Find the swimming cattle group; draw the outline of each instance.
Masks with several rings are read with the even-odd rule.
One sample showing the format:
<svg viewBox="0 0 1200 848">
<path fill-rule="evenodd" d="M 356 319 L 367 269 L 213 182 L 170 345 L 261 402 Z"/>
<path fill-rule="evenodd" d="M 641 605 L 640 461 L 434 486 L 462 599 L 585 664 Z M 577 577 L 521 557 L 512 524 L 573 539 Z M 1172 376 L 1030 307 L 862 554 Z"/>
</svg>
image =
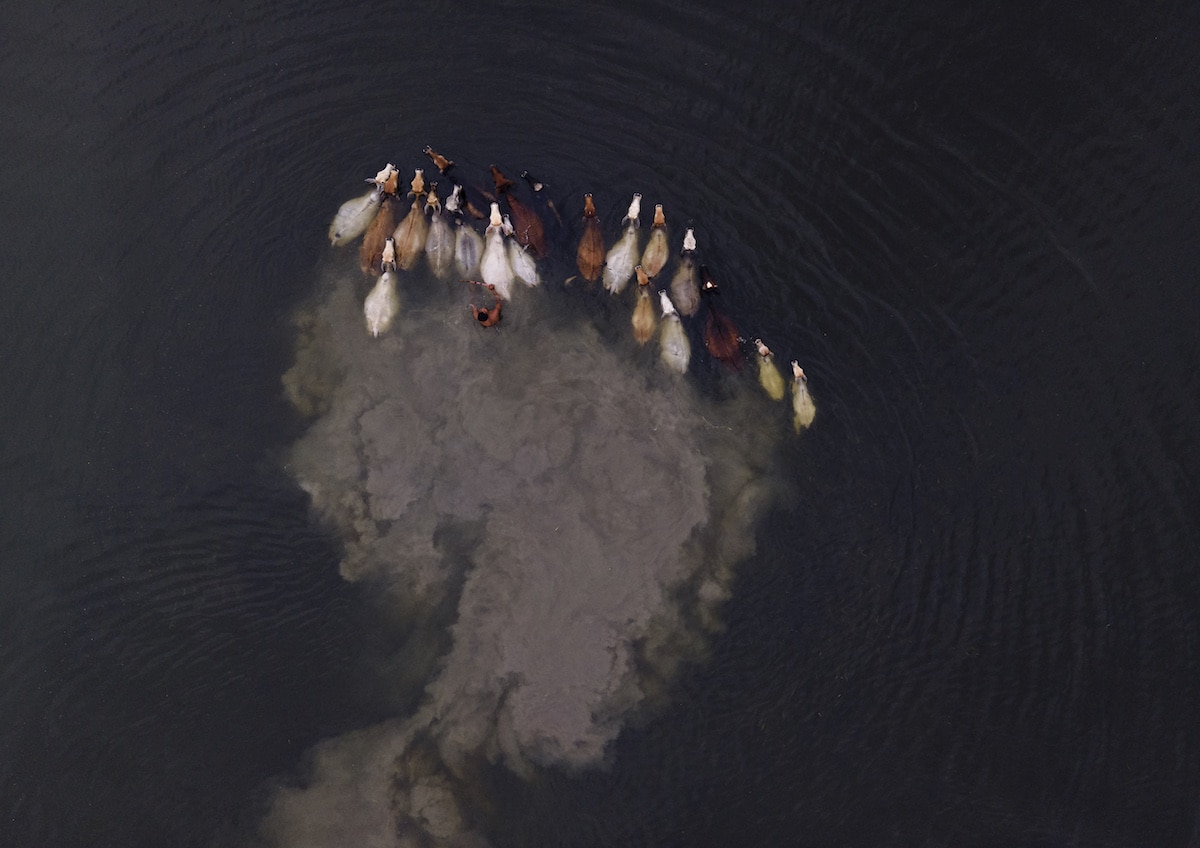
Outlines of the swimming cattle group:
<svg viewBox="0 0 1200 848">
<path fill-rule="evenodd" d="M 512 299 L 514 285 L 540 286 L 538 261 L 548 257 L 553 240 L 550 234 L 563 229 L 561 214 L 544 193 L 544 185 L 527 172 L 521 173 L 532 191 L 533 203 L 521 199 L 514 184 L 495 166 L 491 166 L 492 189 L 481 189 L 455 178 L 454 163 L 426 146 L 425 152 L 452 187 L 443 204 L 436 182 L 427 182 L 421 167 L 407 184 L 401 183 L 399 171 L 390 163 L 366 181 L 372 186 L 365 194 L 342 204 L 329 228 L 329 239 L 335 247 L 361 239 L 359 253 L 362 273 L 379 278 L 363 303 L 367 329 L 374 337 L 388 332 L 399 310 L 397 287 L 400 271 L 412 270 L 423 255 L 435 275 L 446 280 L 454 275 L 489 292 L 491 305 L 470 304 L 472 313 L 482 327 L 499 324 L 504 303 Z M 631 321 L 635 341 L 643 345 L 658 335 L 662 362 L 674 372 L 686 373 L 691 359 L 691 344 L 680 318 L 702 320 L 703 340 L 710 354 L 731 369 L 740 370 L 745 362 L 744 342 L 734 321 L 717 304 L 718 287 L 706 265 L 697 263 L 694 227 L 686 228 L 675 270 L 663 288 L 664 271 L 671 257 L 663 206 L 656 204 L 645 245 L 641 236 L 641 193 L 633 195 L 616 241 L 607 247 L 591 193 L 584 196 L 581 234 L 575 251 L 579 277 L 591 284 L 602 278 L 605 290 L 619 296 L 634 279 L 638 288 Z M 788 385 L 769 347 L 758 338 L 753 340 L 759 383 L 772 400 L 784 400 Z M 793 359 L 791 389 L 794 428 L 799 432 L 812 424 L 816 412 L 803 369 Z M 486 220 L 482 237 L 475 227 Z M 657 310 L 651 287 L 658 289 Z"/>
</svg>

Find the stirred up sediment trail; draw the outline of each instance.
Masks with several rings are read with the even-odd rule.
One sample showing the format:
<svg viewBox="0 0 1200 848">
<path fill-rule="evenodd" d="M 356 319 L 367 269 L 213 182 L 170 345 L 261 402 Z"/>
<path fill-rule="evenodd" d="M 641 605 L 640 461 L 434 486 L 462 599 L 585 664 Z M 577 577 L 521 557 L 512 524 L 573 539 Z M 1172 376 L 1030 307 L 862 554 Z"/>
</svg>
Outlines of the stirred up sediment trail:
<svg viewBox="0 0 1200 848">
<path fill-rule="evenodd" d="M 396 615 L 422 621 L 422 609 L 454 608 L 450 646 L 426 685 L 420 710 L 395 722 L 325 742 L 316 750 L 306 786 L 278 791 L 261 831 L 272 845 L 461 845 L 468 836 L 485 844 L 471 780 L 480 765 L 497 764 L 527 777 L 542 768 L 581 769 L 601 763 L 629 717 L 661 698 L 680 660 L 699 657 L 730 586 L 733 565 L 753 552 L 755 521 L 770 492 L 767 460 L 781 429 L 752 385 L 719 403 L 703 397 L 688 380 L 633 360 L 585 322 L 539 321 L 536 298 L 525 299 L 525 322 L 498 333 L 480 327 L 430 275 L 405 281 L 433 292 L 420 307 L 400 312 L 394 333 L 375 340 L 363 332 L 358 283 L 352 273 L 335 276 L 326 299 L 309 310 L 295 365 L 284 382 L 308 410 L 324 410 L 293 450 L 288 467 L 345 544 L 342 574 L 350 581 L 369 581 L 396 600 Z"/>
</svg>

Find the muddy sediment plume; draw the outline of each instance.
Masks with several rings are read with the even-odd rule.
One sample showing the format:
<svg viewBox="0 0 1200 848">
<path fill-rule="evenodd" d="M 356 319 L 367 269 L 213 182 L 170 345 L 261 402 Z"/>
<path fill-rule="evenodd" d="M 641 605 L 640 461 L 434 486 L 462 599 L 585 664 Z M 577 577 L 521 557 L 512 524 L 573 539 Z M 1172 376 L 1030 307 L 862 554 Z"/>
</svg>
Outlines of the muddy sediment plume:
<svg viewBox="0 0 1200 848">
<path fill-rule="evenodd" d="M 431 667 L 414 713 L 320 744 L 299 784 L 278 789 L 261 831 L 268 845 L 485 846 L 486 817 L 473 774 L 500 766 L 527 777 L 546 767 L 574 770 L 603 764 L 613 741 L 631 716 L 664 706 L 679 662 L 700 659 L 732 584 L 733 567 L 754 552 L 756 519 L 772 495 L 766 466 L 781 428 L 751 384 L 718 402 L 632 348 L 613 344 L 588 320 L 568 320 L 541 291 L 522 290 L 497 328 L 480 328 L 457 290 L 419 274 L 404 277 L 403 308 L 391 333 L 375 340 L 363 330 L 361 281 L 342 271 L 331 272 L 322 299 L 304 312 L 295 365 L 284 380 L 290 394 L 313 424 L 292 450 L 289 469 L 312 498 L 314 509 L 344 540 L 343 576 L 385 596 L 398 618 L 449 634 L 448 649 Z"/>
</svg>

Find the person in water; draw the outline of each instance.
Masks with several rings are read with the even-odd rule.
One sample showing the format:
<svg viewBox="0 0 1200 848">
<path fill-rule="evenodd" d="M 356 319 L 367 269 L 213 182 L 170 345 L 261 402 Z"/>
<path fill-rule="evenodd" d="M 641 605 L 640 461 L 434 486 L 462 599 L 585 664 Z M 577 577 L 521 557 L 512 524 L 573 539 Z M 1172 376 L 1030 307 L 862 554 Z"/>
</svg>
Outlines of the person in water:
<svg viewBox="0 0 1200 848">
<path fill-rule="evenodd" d="M 501 319 L 501 305 L 502 301 L 493 285 L 471 280 L 466 281 L 487 289 L 492 293 L 495 300 L 494 305 L 488 310 L 472 302 L 469 307 L 479 324 L 484 327 L 490 327 L 498 324 Z"/>
</svg>

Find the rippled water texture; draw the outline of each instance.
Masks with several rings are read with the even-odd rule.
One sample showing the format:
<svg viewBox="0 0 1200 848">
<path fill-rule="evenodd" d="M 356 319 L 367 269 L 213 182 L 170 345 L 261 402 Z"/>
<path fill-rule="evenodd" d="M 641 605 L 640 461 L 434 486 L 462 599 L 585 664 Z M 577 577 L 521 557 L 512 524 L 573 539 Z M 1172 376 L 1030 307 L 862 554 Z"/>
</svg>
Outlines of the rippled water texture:
<svg viewBox="0 0 1200 848">
<path fill-rule="evenodd" d="M 406 769 L 379 822 L 450 786 L 463 824 L 497 845 L 1192 845 L 1200 826 L 1198 441 L 1198 80 L 1195 5 L 967 8 L 959 4 L 496 3 L 405 6 L 213 4 L 182 12 L 132 4 L 7 8 L 0 12 L 0 189 L 3 193 L 0 467 L 0 845 L 242 845 L 279 831 L 288 799 L 329 777 L 375 785 Z M 546 267 L 546 288 L 489 336 L 465 325 L 464 292 L 432 287 L 406 302 L 399 333 L 371 344 L 356 311 L 365 286 L 324 237 L 333 211 L 387 160 L 412 169 L 426 143 L 468 163 L 529 169 L 546 181 L 573 240 L 584 193 L 593 192 L 609 241 L 633 191 L 665 205 L 674 243 L 690 223 L 741 332 L 804 364 L 820 414 L 802 439 L 769 421 L 751 371 L 729 376 L 695 345 L 693 370 L 677 384 L 630 350 L 626 304 L 561 289 L 571 256 L 559 252 Z M 449 694 L 450 682 L 501 669 L 553 690 L 513 622 L 544 629 L 524 587 L 543 588 L 548 561 L 569 558 L 585 576 L 593 559 L 555 548 L 538 520 L 567 511 L 573 548 L 607 515 L 615 530 L 596 535 L 642 588 L 619 600 L 563 586 L 608 636 L 562 650 L 605 650 L 613 665 L 588 664 L 568 733 L 480 685 L 485 721 Z M 485 379 L 481 399 L 522 398 L 531 417 L 502 444 L 484 440 L 487 419 L 456 411 L 445 428 L 488 457 L 478 488 L 459 484 L 470 462 L 428 433 L 407 446 L 368 413 L 369 399 L 424 428 L 430 368 L 452 375 L 432 409 L 465 410 L 458 382 Z M 280 380 L 297 362 L 295 314 L 326 328 L 317 348 L 348 363 L 315 426 L 290 407 Z M 679 475 L 629 460 L 633 480 L 681 496 L 665 535 L 635 502 L 611 503 L 610 458 L 667 456 Z M 572 475 L 580 500 L 542 503 L 511 464 L 520 438 L 545 440 L 544 474 Z M 643 543 L 670 544 L 734 514 L 738 554 L 642 555 Z M 761 482 L 771 493 L 747 513 L 735 513 L 720 470 Z M 670 673 L 633 660 L 652 633 L 681 634 Z M 451 746 L 428 719 L 454 707 L 458 727 L 496 740 Z M 346 503 L 387 502 L 370 538 L 345 524 Z M 556 738 L 605 749 L 603 768 L 565 765 Z M 586 421 L 539 378 L 605 399 Z M 611 440 L 626 420 L 663 422 L 661 441 Z M 694 589 L 720 572 L 722 589 L 708 619 Z M 726 443 L 703 419 L 757 435 Z M 515 545 L 521 567 L 487 568 Z M 498 655 L 465 651 L 469 632 Z M 505 589 L 512 605 L 473 604 Z"/>
</svg>

